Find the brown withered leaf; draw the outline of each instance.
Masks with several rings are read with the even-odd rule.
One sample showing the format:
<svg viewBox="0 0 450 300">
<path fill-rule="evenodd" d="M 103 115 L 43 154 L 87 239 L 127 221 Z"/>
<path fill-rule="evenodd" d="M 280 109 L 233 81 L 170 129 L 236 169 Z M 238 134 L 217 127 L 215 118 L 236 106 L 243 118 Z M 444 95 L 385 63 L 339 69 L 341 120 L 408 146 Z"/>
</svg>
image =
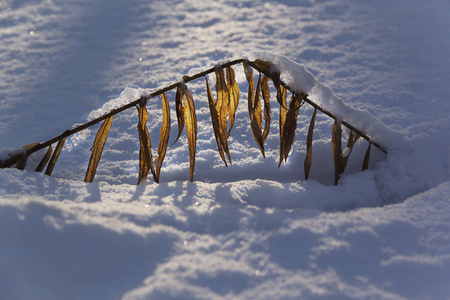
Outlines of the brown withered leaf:
<svg viewBox="0 0 450 300">
<path fill-rule="evenodd" d="M 49 163 L 47 166 L 45 173 L 46 175 L 50 176 L 57 161 L 62 150 L 62 146 L 63 147 L 66 140 L 66 138 L 62 138 L 62 139 L 58 141 L 57 145 L 54 152 L 53 153 Z"/>
<path fill-rule="evenodd" d="M 24 154 L 17 162 L 15 167 L 20 170 L 24 170 L 25 168 L 28 156 Z M 32 148 L 40 144 L 36 142 L 37 143 L 34 143 L 28 144 L 22 147 L 22 148 L 27 150 Z"/>
<path fill-rule="evenodd" d="M 369 143 L 369 145 L 366 151 L 364 158 L 362 170 L 363 171 L 367 170 L 369 166 L 370 155 L 371 149 L 371 145 L 373 144 Z"/>
<path fill-rule="evenodd" d="M 181 87 L 181 83 L 177 88 L 175 100 L 175 105 L 177 118 L 178 128 L 178 132 L 177 136 L 175 140 L 171 145 L 171 146 L 177 142 L 181 135 L 183 130 L 185 121 L 184 116 L 184 110 L 182 98 Z"/>
<path fill-rule="evenodd" d="M 253 63 L 257 66 L 258 70 L 264 74 L 269 76 L 273 73 L 272 70 L 272 64 L 269 62 L 258 59 L 256 59 Z"/>
<path fill-rule="evenodd" d="M 216 84 L 217 100 L 215 103 L 215 107 L 218 114 L 219 134 L 220 135 L 219 139 L 223 150 L 227 156 L 231 164 L 231 160 L 227 142 L 227 120 L 229 108 L 229 101 L 230 101 L 227 84 L 226 83 L 224 73 L 222 67 L 218 67 L 215 69 L 216 79 Z"/>
<path fill-rule="evenodd" d="M 305 158 L 304 163 L 304 168 L 305 180 L 308 180 L 312 162 L 312 147 L 313 133 L 315 124 L 315 120 L 317 111 L 317 109 L 315 108 L 311 119 L 307 135 L 307 139 L 306 144 L 307 149 Z"/>
<path fill-rule="evenodd" d="M 192 95 L 186 85 L 182 82 L 181 87 L 182 96 L 184 103 L 184 113 L 185 123 L 188 141 L 189 148 L 190 166 L 190 181 L 193 182 L 194 175 L 195 161 L 196 144 L 197 136 L 197 117 L 196 117 L 194 101 Z"/>
<path fill-rule="evenodd" d="M 49 146 L 47 151 L 46 153 L 35 170 L 37 172 L 42 172 L 46 165 L 50 159 L 53 150 L 51 146 Z"/>
<path fill-rule="evenodd" d="M 262 132 L 262 116 L 261 97 L 261 74 L 259 74 L 258 80 L 257 82 L 255 94 L 254 101 L 252 104 L 252 108 L 253 114 L 259 129 L 259 132 Z"/>
<path fill-rule="evenodd" d="M 262 95 L 264 103 L 264 123 L 265 121 L 264 130 L 262 136 L 263 144 L 267 138 L 269 134 L 270 129 L 271 117 L 270 93 L 270 92 L 268 83 L 270 79 L 271 78 L 265 75 L 264 74 L 261 81 L 261 85 Z"/>
<path fill-rule="evenodd" d="M 262 121 L 262 115 L 260 103 L 260 81 L 261 75 L 258 81 L 256 93 L 255 92 L 254 81 L 253 76 L 253 72 L 250 66 L 244 61 L 243 66 L 244 64 L 244 70 L 247 80 L 249 84 L 248 93 L 248 109 L 250 120 L 251 125 L 252 133 L 257 144 L 264 158 L 265 158 L 264 143 L 262 139 L 261 125 Z M 259 93 L 259 98 L 257 97 Z M 256 104 L 259 103 L 259 106 Z"/>
<path fill-rule="evenodd" d="M 252 109 L 254 101 L 255 93 L 254 80 L 253 75 L 253 71 L 251 67 L 244 61 L 243 63 L 244 71 L 247 80 L 249 84 L 248 93 L 248 108 L 249 110 Z"/>
<path fill-rule="evenodd" d="M 280 86 L 279 85 L 277 92 L 277 100 L 280 104 L 279 113 L 279 123 L 280 143 L 280 147 L 279 152 L 280 150 L 279 162 L 278 166 L 279 168 L 281 164 L 284 159 L 285 151 L 284 146 L 285 148 L 284 135 L 284 129 L 286 121 L 287 108 L 287 91 L 284 87 Z"/>
<path fill-rule="evenodd" d="M 280 77 L 281 73 L 279 72 L 274 72 L 271 74 L 271 78 L 274 85 L 277 91 L 277 101 L 282 108 L 286 110 L 288 110 L 286 100 L 286 96 L 287 90 L 281 85 L 281 81 Z"/>
<path fill-rule="evenodd" d="M 289 106 L 289 110 L 287 111 L 284 125 L 282 139 L 284 154 L 283 156 L 285 161 L 287 160 L 290 151 L 294 141 L 295 135 L 295 131 L 297 127 L 297 118 L 300 110 L 295 108 L 299 107 L 302 99 L 303 94 L 292 94 Z"/>
<path fill-rule="evenodd" d="M 156 181 L 156 175 L 154 170 L 151 149 L 151 142 L 148 129 L 146 124 L 148 120 L 148 113 L 146 107 L 146 101 L 144 101 L 139 104 L 138 111 L 139 121 L 137 127 L 140 142 L 139 161 L 139 170 L 138 185 L 143 179 L 147 178 L 149 171 L 151 171 L 155 181 Z"/>
<path fill-rule="evenodd" d="M 336 119 L 335 121 L 332 128 L 332 147 L 334 163 L 335 173 L 335 180 L 334 185 L 337 185 L 340 178 L 340 176 L 343 172 L 344 170 L 341 144 L 342 132 L 341 125 Z"/>
<path fill-rule="evenodd" d="M 169 102 L 166 95 L 161 93 L 162 107 L 162 120 L 159 137 L 159 141 L 157 151 L 158 157 L 155 158 L 153 164 L 155 169 L 155 173 L 156 177 L 155 180 L 158 184 L 160 176 L 160 172 L 167 148 L 170 134 L 170 111 Z"/>
<path fill-rule="evenodd" d="M 213 128 L 214 133 L 218 149 L 219 154 L 226 166 L 228 166 L 224 155 L 223 145 L 222 136 L 220 133 L 220 129 L 219 118 L 218 113 L 216 107 L 216 103 L 214 99 L 213 95 L 211 91 L 207 77 L 205 76 L 207 91 L 208 100 Z"/>
<path fill-rule="evenodd" d="M 228 66 L 227 68 L 226 66 L 226 76 L 229 98 L 229 110 L 228 114 L 229 118 L 229 127 L 227 135 L 227 139 L 229 137 L 235 121 L 235 116 L 237 108 L 239 103 L 240 93 L 239 86 L 236 81 L 235 78 L 235 73 L 232 67 Z"/>
<path fill-rule="evenodd" d="M 111 127 L 114 116 L 114 114 L 106 119 L 102 124 L 95 138 L 92 150 L 90 159 L 86 173 L 84 181 L 87 182 L 92 182 L 94 178 L 103 149 Z"/>
</svg>

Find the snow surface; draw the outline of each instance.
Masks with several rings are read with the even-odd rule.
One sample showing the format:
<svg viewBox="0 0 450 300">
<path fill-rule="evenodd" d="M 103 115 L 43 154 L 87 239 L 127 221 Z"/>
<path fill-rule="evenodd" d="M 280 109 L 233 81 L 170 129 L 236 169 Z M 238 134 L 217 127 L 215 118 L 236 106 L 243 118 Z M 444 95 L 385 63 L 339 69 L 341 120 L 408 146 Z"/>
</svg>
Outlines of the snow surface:
<svg viewBox="0 0 450 300">
<path fill-rule="evenodd" d="M 331 186 L 334 179 L 330 141 L 332 120 L 321 114 L 317 115 L 310 180 L 303 181 L 303 162 L 306 136 L 312 108 L 301 108 L 295 144 L 287 163 L 278 168 L 278 107 L 273 100 L 273 125 L 266 143 L 266 160 L 262 158 L 249 130 L 245 85 L 242 68 L 236 70 L 241 87 L 241 102 L 229 145 L 234 166 L 225 168 L 216 151 L 203 79 L 188 84 L 195 101 L 199 123 L 195 183 L 189 183 L 188 151 L 185 134 L 167 153 L 161 173 L 161 184 L 147 181 L 136 187 L 138 165 L 137 114 L 133 109 L 115 117 L 94 183 L 82 183 L 94 136 L 85 134 L 72 141 L 71 151 L 63 151 L 52 176 L 11 169 L 0 169 L 0 299 L 439 299 L 450 299 L 450 135 L 449 68 L 446 55 L 450 47 L 450 4 L 446 1 L 423 1 L 271 0 L 163 1 L 9 0 L 0 2 L 0 154 L 33 142 L 46 140 L 83 121 L 111 99 L 127 100 L 129 95 L 120 96 L 127 86 L 143 93 L 181 79 L 182 75 L 220 60 L 229 60 L 254 50 L 280 54 L 306 66 L 317 79 L 330 87 L 346 106 L 366 112 L 388 127 L 372 131 L 385 134 L 389 155 L 373 150 L 369 171 L 359 172 L 367 143 L 360 141 L 354 148 L 340 186 Z M 160 98 L 149 101 L 149 128 L 154 148 L 157 144 L 161 114 Z M 174 93 L 167 93 L 173 107 Z"/>
</svg>

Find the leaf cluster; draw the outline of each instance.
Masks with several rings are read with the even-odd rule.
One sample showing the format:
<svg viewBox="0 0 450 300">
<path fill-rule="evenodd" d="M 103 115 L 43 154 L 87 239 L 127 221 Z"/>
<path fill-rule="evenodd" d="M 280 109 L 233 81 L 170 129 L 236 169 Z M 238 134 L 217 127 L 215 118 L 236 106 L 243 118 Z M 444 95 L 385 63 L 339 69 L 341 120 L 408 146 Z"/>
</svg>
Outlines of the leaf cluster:
<svg viewBox="0 0 450 300">
<path fill-rule="evenodd" d="M 280 80 L 281 73 L 274 68 L 270 62 L 260 60 L 250 61 L 241 59 L 225 63 L 190 77 L 186 76 L 179 82 L 155 92 L 148 97 L 142 97 L 99 118 L 68 131 L 44 143 L 35 143 L 24 146 L 25 152 L 13 155 L 5 161 L 0 161 L 0 168 L 14 166 L 19 169 L 24 169 L 27 162 L 27 157 L 38 150 L 47 147 L 47 152 L 35 170 L 41 173 L 47 164 L 45 174 L 50 176 L 67 137 L 77 132 L 103 121 L 95 138 L 84 181 L 92 183 L 113 121 L 114 115 L 134 106 L 137 108 L 138 120 L 137 129 L 139 140 L 139 171 L 137 183 L 141 183 L 151 173 L 155 182 L 159 182 L 161 169 L 168 146 L 171 125 L 169 101 L 164 93 L 172 89 L 176 89 L 175 106 L 178 128 L 177 136 L 174 143 L 178 141 L 185 128 L 189 150 L 190 172 L 190 181 L 194 181 L 195 160 L 197 137 L 197 120 L 194 99 L 187 86 L 187 82 L 203 77 L 205 78 L 207 96 L 213 130 L 219 155 L 226 166 L 233 165 L 228 141 L 233 127 L 240 98 L 240 92 L 232 65 L 242 63 L 248 86 L 247 104 L 251 130 L 255 141 L 263 157 L 265 157 L 264 143 L 269 135 L 272 115 L 271 108 L 269 82 L 271 81 L 276 91 L 276 100 L 279 105 L 279 167 L 288 157 L 294 142 L 298 116 L 302 106 L 306 103 L 314 108 L 308 130 L 306 142 L 306 153 L 304 163 L 304 177 L 308 180 L 312 163 L 312 150 L 315 121 L 318 110 L 334 119 L 331 141 L 335 173 L 335 184 L 338 184 L 341 175 L 344 171 L 349 157 L 357 140 L 364 137 L 369 143 L 363 163 L 362 171 L 368 168 L 372 144 L 386 152 L 382 147 L 372 140 L 363 132 L 325 110 L 309 99 L 307 94 L 292 89 Z M 148 118 L 147 101 L 157 95 L 161 95 L 162 115 L 158 146 L 154 154 L 147 126 Z M 350 131 L 346 148 L 342 151 L 342 126 L 346 126 Z M 214 97 L 206 75 L 211 73 L 215 75 L 216 82 L 215 86 L 216 96 Z M 54 152 L 51 144 L 58 142 Z M 254 69 L 258 71 L 256 83 Z M 291 95 L 288 104 L 287 97 L 289 91 Z"/>
</svg>

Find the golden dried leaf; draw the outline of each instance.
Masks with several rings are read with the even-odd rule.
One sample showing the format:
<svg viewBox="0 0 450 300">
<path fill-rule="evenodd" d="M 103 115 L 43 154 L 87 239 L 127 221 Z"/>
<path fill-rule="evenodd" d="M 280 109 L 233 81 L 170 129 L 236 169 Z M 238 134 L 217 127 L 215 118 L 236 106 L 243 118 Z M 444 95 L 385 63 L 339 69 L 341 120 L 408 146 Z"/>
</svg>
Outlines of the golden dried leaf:
<svg viewBox="0 0 450 300">
<path fill-rule="evenodd" d="M 264 104 L 264 120 L 265 124 L 263 134 L 262 132 L 262 136 L 263 144 L 267 138 L 269 134 L 270 129 L 271 117 L 270 93 L 268 82 L 271 78 L 265 75 L 262 78 L 261 83 L 261 87 Z"/>
<path fill-rule="evenodd" d="M 229 101 L 230 101 L 227 84 L 226 83 L 224 73 L 222 67 L 218 67 L 215 69 L 216 79 L 216 84 L 217 100 L 215 103 L 215 107 L 218 114 L 219 134 L 220 135 L 219 139 L 223 150 L 227 156 L 231 164 L 231 160 L 227 142 L 227 119 L 229 107 Z"/>
<path fill-rule="evenodd" d="M 213 95 L 211 91 L 207 77 L 205 76 L 207 91 L 208 100 L 213 128 L 214 133 L 216 141 L 218 148 L 219 154 L 221 158 L 224 162 L 227 167 L 227 163 L 225 158 L 223 149 L 222 144 L 223 146 L 222 136 L 220 133 L 220 129 L 219 118 L 218 113 L 216 107 L 216 103 L 214 99 Z"/>
<path fill-rule="evenodd" d="M 236 112 L 239 102 L 240 93 L 239 86 L 235 80 L 235 74 L 233 69 L 230 65 L 226 69 L 226 75 L 227 83 L 229 98 L 229 110 L 228 114 L 229 118 L 229 127 L 227 135 L 227 139 L 229 137 L 235 121 L 235 116 Z"/>
<path fill-rule="evenodd" d="M 253 104 L 253 113 L 257 124 L 260 132 L 262 128 L 262 116 L 261 97 L 261 73 L 258 78 L 258 81 L 256 87 L 255 96 Z"/>
<path fill-rule="evenodd" d="M 248 106 L 249 110 L 252 108 L 254 101 L 255 94 L 254 85 L 253 71 L 251 67 L 244 61 L 243 63 L 244 71 L 247 80 L 249 84 L 248 93 Z"/>
<path fill-rule="evenodd" d="M 158 147 L 157 149 L 158 157 L 156 157 L 154 162 L 155 174 L 156 176 L 154 181 L 159 182 L 160 172 L 167 148 L 170 134 L 170 111 L 169 102 L 164 92 L 161 96 L 162 104 L 162 121 L 160 130 Z"/>
<path fill-rule="evenodd" d="M 92 182 L 94 178 L 103 149 L 111 127 L 114 115 L 112 115 L 106 119 L 102 124 L 95 138 L 88 167 L 85 177 L 84 182 Z"/>
<path fill-rule="evenodd" d="M 192 95 L 184 83 L 181 83 L 181 90 L 182 96 L 184 103 L 184 115 L 187 135 L 189 148 L 190 166 L 190 181 L 193 182 L 194 175 L 195 161 L 196 144 L 197 136 L 197 117 L 196 117 L 194 101 Z"/>
<path fill-rule="evenodd" d="M 262 136 L 262 123 L 261 98 L 261 87 L 260 89 L 261 74 L 259 77 L 258 82 L 256 86 L 256 93 L 254 89 L 254 85 L 253 74 L 250 72 L 246 71 L 247 79 L 249 83 L 249 89 L 248 108 L 251 126 L 253 136 L 264 158 L 265 158 L 264 143 Z"/>
<path fill-rule="evenodd" d="M 287 112 L 283 130 L 283 134 L 282 138 L 284 143 L 283 151 L 284 149 L 284 160 L 286 161 L 289 155 L 289 153 L 293 144 L 295 136 L 295 131 L 297 127 L 297 121 L 299 110 L 295 108 L 300 107 L 300 105 L 302 98 L 302 94 L 293 94 L 290 101 L 289 108 Z"/>
<path fill-rule="evenodd" d="M 175 100 L 175 105 L 177 118 L 178 128 L 178 132 L 177 136 L 175 140 L 171 145 L 171 146 L 177 142 L 181 135 L 183 130 L 185 121 L 184 116 L 184 111 L 182 97 L 181 89 L 181 85 L 179 85 L 177 89 Z"/>
<path fill-rule="evenodd" d="M 308 131 L 306 144 L 307 150 L 304 162 L 304 168 L 305 180 L 308 180 L 310 170 L 312 162 L 312 146 L 313 134 L 315 123 L 315 119 L 317 111 L 317 109 L 315 108 L 311 119 Z"/>
<path fill-rule="evenodd" d="M 285 148 L 284 135 L 284 129 L 286 121 L 287 108 L 287 91 L 284 87 L 280 86 L 278 86 L 277 93 L 277 100 L 280 104 L 279 115 L 279 121 L 280 143 L 280 152 L 279 163 L 278 168 L 281 164 L 285 157 L 285 151 L 284 146 Z"/>
<path fill-rule="evenodd" d="M 344 169 L 341 144 L 342 131 L 340 123 L 336 120 L 335 121 L 332 128 L 332 147 L 334 163 L 335 173 L 335 180 L 334 185 L 337 185 L 341 174 L 343 173 Z"/>
<path fill-rule="evenodd" d="M 370 155 L 371 149 L 371 145 L 373 144 L 369 143 L 369 145 L 366 151 L 363 164 L 362 171 L 363 171 L 367 170 L 369 166 Z"/>
<path fill-rule="evenodd" d="M 42 172 L 46 165 L 50 159 L 53 150 L 51 146 L 49 146 L 47 151 L 46 153 L 35 170 L 37 172 Z"/>
<path fill-rule="evenodd" d="M 138 111 L 139 121 L 137 127 L 140 142 L 139 161 L 139 170 L 138 185 L 143 179 L 147 178 L 150 169 L 156 182 L 156 175 L 154 171 L 152 160 L 151 146 L 151 142 L 148 129 L 146 124 L 148 120 L 148 113 L 146 107 L 146 101 L 144 101 L 138 106 Z"/>
<path fill-rule="evenodd" d="M 258 70 L 266 75 L 270 76 L 272 73 L 272 64 L 269 62 L 258 59 L 256 59 L 253 63 L 257 66 Z"/>
<path fill-rule="evenodd" d="M 281 78 L 280 80 L 281 73 L 277 71 L 272 73 L 271 76 L 272 81 L 277 91 L 277 101 L 282 108 L 286 110 L 287 110 L 286 95 L 286 88 L 283 88 L 285 87 L 281 85 Z"/>
<path fill-rule="evenodd" d="M 48 165 L 47 166 L 45 173 L 46 175 L 50 176 L 53 170 L 55 164 L 58 159 L 62 149 L 66 140 L 66 138 L 61 138 L 63 139 L 59 140 Z"/>
</svg>

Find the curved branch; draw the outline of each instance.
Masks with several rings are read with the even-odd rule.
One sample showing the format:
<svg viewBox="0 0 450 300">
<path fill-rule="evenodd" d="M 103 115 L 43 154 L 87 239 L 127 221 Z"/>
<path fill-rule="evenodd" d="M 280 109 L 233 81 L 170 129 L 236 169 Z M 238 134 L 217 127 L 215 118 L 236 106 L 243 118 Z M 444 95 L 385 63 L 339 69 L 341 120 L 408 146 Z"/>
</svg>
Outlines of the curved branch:
<svg viewBox="0 0 450 300">
<path fill-rule="evenodd" d="M 19 154 L 15 155 L 4 161 L 0 161 L 0 168 L 5 168 L 10 167 L 16 163 L 21 157 L 27 157 L 33 153 L 61 140 L 103 121 L 108 118 L 137 105 L 141 102 L 162 94 L 178 87 L 181 81 L 181 80 L 162 88 L 161 88 L 151 93 L 147 96 L 143 96 L 135 100 L 116 109 L 111 110 L 110 112 L 102 116 L 76 127 L 65 131 L 61 134 L 55 137 L 37 145 Z M 357 128 L 345 121 L 340 123 L 357 133 L 362 137 L 385 153 L 387 153 L 387 149 L 386 149 Z M 185 75 L 182 79 L 183 83 L 187 83 L 214 72 L 217 66 L 215 66 L 191 76 Z M 324 109 L 312 101 L 307 96 L 302 99 L 307 103 L 323 113 L 336 120 L 336 117 L 332 113 Z M 263 68 L 253 62 L 245 60 L 249 65 L 273 79 L 273 75 L 269 73 L 267 68 Z M 219 65 L 223 68 L 244 62 L 244 58 L 228 61 Z M 294 92 L 292 88 L 280 80 L 280 84 L 289 91 Z"/>
</svg>

